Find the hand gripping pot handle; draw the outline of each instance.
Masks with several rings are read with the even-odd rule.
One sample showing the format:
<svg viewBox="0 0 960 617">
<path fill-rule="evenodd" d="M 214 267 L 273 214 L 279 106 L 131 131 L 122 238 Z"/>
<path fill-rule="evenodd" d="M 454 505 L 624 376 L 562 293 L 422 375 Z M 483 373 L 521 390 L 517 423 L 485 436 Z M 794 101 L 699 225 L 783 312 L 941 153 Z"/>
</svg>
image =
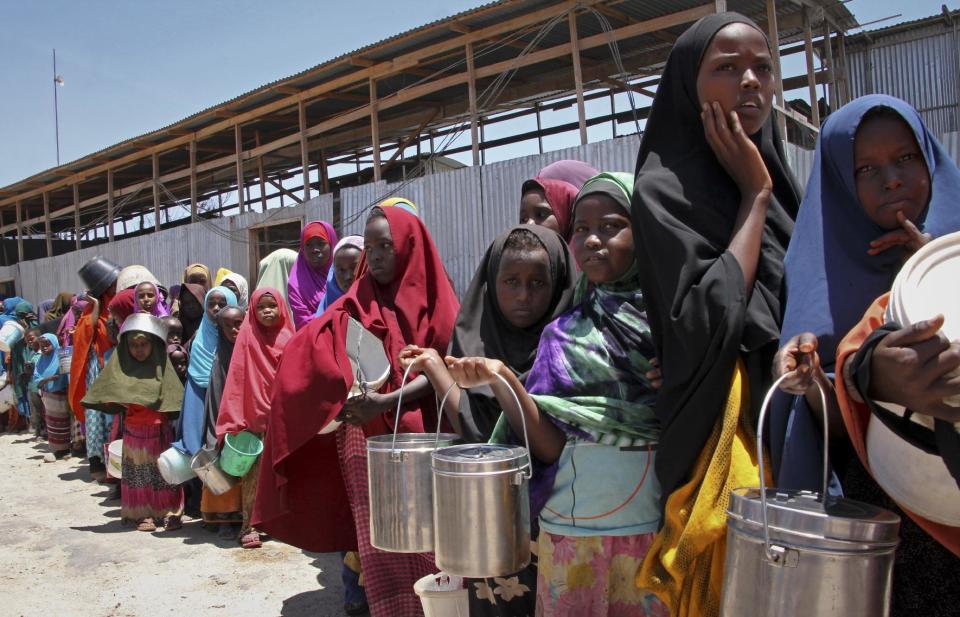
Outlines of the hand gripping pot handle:
<svg viewBox="0 0 960 617">
<path fill-rule="evenodd" d="M 523 469 L 524 476 L 529 480 L 532 476 L 531 455 L 525 417 L 522 406 L 516 393 L 507 381 L 501 375 L 496 376 L 509 390 L 519 411 L 523 428 L 525 449 L 527 454 L 527 462 Z M 403 398 L 403 388 L 406 384 L 409 373 L 412 368 L 411 364 L 405 371 L 402 377 L 396 412 L 393 439 L 391 445 L 391 456 L 398 456 L 402 454 L 395 449 Z M 438 417 L 434 450 L 436 450 L 438 446 L 444 406 L 449 394 L 457 384 L 453 383 L 446 391 L 437 408 Z"/>
<path fill-rule="evenodd" d="M 523 430 L 524 444 L 527 456 L 527 462 L 522 468 L 524 477 L 529 480 L 533 476 L 531 461 L 532 460 L 525 417 L 519 398 L 514 390 L 506 380 L 499 374 L 495 376 L 507 387 L 510 392 L 516 405 L 520 415 Z M 453 383 L 446 391 L 438 407 L 437 437 L 435 441 L 435 448 L 439 440 L 440 430 L 440 421 L 442 418 L 445 403 L 450 393 L 457 384 Z"/>
<path fill-rule="evenodd" d="M 787 373 L 778 378 L 767 393 L 763 401 L 759 415 L 756 447 L 759 456 L 760 494 L 761 508 L 764 538 L 764 547 L 767 558 L 774 563 L 779 561 L 780 555 L 772 550 L 768 520 L 765 478 L 765 469 L 763 453 L 763 431 L 765 419 L 771 400 L 781 384 L 790 373 Z M 820 395 L 823 423 L 824 442 L 823 447 L 823 468 L 822 489 L 819 502 L 825 512 L 829 477 L 829 460 L 828 453 L 829 439 L 828 416 L 826 396 L 823 386 L 818 381 L 814 380 Z"/>
</svg>

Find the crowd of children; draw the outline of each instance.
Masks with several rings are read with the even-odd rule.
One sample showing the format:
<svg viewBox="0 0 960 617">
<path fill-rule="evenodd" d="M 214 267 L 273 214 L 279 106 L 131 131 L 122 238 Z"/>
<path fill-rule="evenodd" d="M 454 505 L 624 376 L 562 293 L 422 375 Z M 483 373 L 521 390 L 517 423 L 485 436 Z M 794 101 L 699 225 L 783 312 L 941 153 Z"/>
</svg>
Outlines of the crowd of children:
<svg viewBox="0 0 960 617">
<path fill-rule="evenodd" d="M 92 477 L 107 482 L 105 445 L 122 438 L 121 517 L 142 531 L 178 529 L 186 513 L 251 550 L 270 537 L 311 551 L 344 553 L 345 611 L 387 617 L 423 614 L 412 583 L 436 570 L 432 555 L 386 553 L 371 546 L 365 438 L 394 431 L 425 432 L 441 419 L 467 442 L 516 442 L 525 419 L 535 469 L 529 493 L 537 559 L 513 576 L 467 581 L 471 615 L 614 616 L 717 616 L 723 579 L 727 496 L 732 488 L 759 485 L 759 457 L 770 456 L 777 486 L 816 489 L 823 444 L 817 383 L 828 391 L 834 491 L 901 513 L 903 539 L 894 570 L 892 615 L 943 615 L 959 604 L 960 532 L 898 507 L 871 478 L 864 442 L 864 423 L 881 399 L 952 424 L 960 414 L 942 400 L 960 393 L 958 344 L 939 335 L 940 316 L 907 328 L 883 322 L 886 293 L 903 261 L 932 238 L 960 230 L 960 171 L 909 104 L 883 95 L 866 96 L 828 115 L 818 141 L 815 166 L 805 190 L 793 180 L 771 112 L 775 78 L 768 41 L 755 23 L 733 12 L 702 18 L 675 41 L 642 137 L 635 173 L 597 170 L 577 160 L 554 163 L 520 186 L 518 221 L 492 242 L 461 302 L 415 203 L 394 197 L 371 209 L 362 236 L 339 238 L 333 225 L 319 220 L 304 226 L 297 251 L 282 249 L 262 259 L 253 291 L 239 274 L 190 264 L 179 283 L 167 289 L 143 266 L 118 267 L 100 258 L 83 295 L 61 294 L 39 313 L 23 298 L 6 298 L 0 320 L 20 322 L 26 333 L 6 356 L 6 382 L 17 402 L 3 420 L 9 431 L 31 429 L 48 441 L 50 462 L 72 454 L 87 460 Z M 227 436 L 245 431 L 262 438 L 264 453 L 231 490 L 218 494 L 196 480 L 169 485 L 157 463 L 168 447 L 190 456 L 222 449 Z M 393 366 L 383 388 L 347 399 L 353 379 L 344 341 L 352 319 L 380 340 Z M 758 409 L 768 388 L 785 374 L 764 453 L 755 451 Z M 956 451 L 942 451 L 948 469 L 959 468 Z M 440 410 L 434 394 L 450 393 Z"/>
</svg>

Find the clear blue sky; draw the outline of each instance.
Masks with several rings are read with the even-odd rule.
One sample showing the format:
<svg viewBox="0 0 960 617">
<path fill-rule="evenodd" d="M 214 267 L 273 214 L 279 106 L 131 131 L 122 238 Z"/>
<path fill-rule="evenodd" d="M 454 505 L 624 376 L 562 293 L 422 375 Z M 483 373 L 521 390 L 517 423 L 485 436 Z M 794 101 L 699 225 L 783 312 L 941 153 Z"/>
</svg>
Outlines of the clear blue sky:
<svg viewBox="0 0 960 617">
<path fill-rule="evenodd" d="M 274 0 L 267 2 L 212 0 L 0 0 L 0 163 L 0 187 L 55 165 L 54 116 L 51 49 L 57 48 L 57 71 L 65 78 L 65 86 L 58 89 L 60 117 L 60 161 L 69 162 L 123 140 L 149 132 L 255 88 L 395 34 L 479 5 L 483 0 L 410 0 L 392 1 Z M 847 5 L 862 23 L 902 12 L 904 17 L 874 27 L 939 13 L 941 0 L 854 0 Z M 549 141 L 550 149 L 573 144 L 577 138 L 574 134 Z"/>
</svg>

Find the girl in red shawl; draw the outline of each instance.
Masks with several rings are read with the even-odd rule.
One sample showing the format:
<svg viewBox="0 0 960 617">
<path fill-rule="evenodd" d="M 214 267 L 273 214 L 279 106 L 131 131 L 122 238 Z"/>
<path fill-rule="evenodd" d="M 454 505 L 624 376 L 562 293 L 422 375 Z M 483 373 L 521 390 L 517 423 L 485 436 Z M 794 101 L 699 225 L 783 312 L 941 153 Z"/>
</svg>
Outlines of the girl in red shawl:
<svg viewBox="0 0 960 617">
<path fill-rule="evenodd" d="M 217 418 L 216 433 L 221 442 L 226 435 L 248 431 L 262 437 L 266 431 L 271 402 L 270 397 L 283 349 L 294 333 L 291 318 L 282 294 L 273 287 L 256 289 L 250 301 L 250 308 L 237 338 Z M 261 546 L 260 534 L 250 524 L 257 484 L 259 459 L 242 479 L 242 503 L 243 523 L 240 540 L 242 548 L 257 548 Z"/>
<path fill-rule="evenodd" d="M 432 426 L 437 414 L 429 383 L 422 374 L 403 387 L 404 411 L 399 420 L 394 415 L 403 373 L 395 362 L 388 382 L 381 390 L 344 403 L 353 379 L 345 348 L 348 319 L 352 317 L 383 342 L 388 357 L 395 359 L 406 344 L 415 344 L 446 353 L 459 305 L 432 239 L 421 221 L 401 208 L 376 208 L 368 219 L 364 236 L 368 270 L 340 300 L 291 338 L 283 354 L 274 387 L 269 422 L 254 512 L 254 523 L 274 537 L 307 550 L 322 552 L 359 550 L 371 616 L 398 617 L 423 614 L 420 603 L 412 589 L 415 581 L 436 570 L 430 555 L 377 552 L 370 544 L 367 469 L 365 437 L 391 432 L 397 420 L 400 432 L 423 432 L 425 423 Z M 345 423 L 331 435 L 317 433 L 337 417 Z"/>
<path fill-rule="evenodd" d="M 579 191 L 586 180 L 598 174 L 597 170 L 584 162 L 573 160 L 562 160 L 551 164 L 541 170 L 536 177 L 524 182 L 521 189 L 520 216 L 520 224 L 530 224 L 544 226 L 558 233 L 569 243 L 572 236 L 572 222 L 571 218 L 572 206 Z"/>
</svg>

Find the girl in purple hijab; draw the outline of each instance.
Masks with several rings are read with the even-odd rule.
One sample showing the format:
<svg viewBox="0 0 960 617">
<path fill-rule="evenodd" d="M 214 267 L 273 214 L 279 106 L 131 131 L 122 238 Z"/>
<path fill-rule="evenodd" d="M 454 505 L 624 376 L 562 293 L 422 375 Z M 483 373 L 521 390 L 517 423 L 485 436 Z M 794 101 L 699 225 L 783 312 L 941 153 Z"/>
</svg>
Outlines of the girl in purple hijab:
<svg viewBox="0 0 960 617">
<path fill-rule="evenodd" d="M 301 234 L 299 251 L 288 280 L 287 288 L 289 303 L 293 316 L 295 329 L 299 330 L 312 319 L 326 292 L 327 278 L 332 262 L 332 250 L 338 240 L 337 235 L 332 225 L 324 221 L 314 221 L 306 225 Z"/>
</svg>

